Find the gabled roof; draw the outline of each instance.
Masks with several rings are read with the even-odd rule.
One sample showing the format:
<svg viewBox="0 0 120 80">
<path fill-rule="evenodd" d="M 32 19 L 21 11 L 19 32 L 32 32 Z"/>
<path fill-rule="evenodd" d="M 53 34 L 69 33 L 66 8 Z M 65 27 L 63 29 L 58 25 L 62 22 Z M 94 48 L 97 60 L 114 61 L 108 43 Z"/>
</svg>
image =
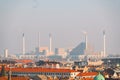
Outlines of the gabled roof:
<svg viewBox="0 0 120 80">
<path fill-rule="evenodd" d="M 12 73 L 13 72 L 56 72 L 61 73 L 59 72 L 63 73 L 66 73 L 77 72 L 77 71 L 69 69 L 64 69 L 50 68 L 11 68 Z M 10 69 L 10 68 L 6 68 L 6 71 L 9 71 Z"/>
<path fill-rule="evenodd" d="M 83 73 L 80 73 L 76 76 L 95 76 L 99 73 L 95 72 L 87 72 Z"/>
</svg>

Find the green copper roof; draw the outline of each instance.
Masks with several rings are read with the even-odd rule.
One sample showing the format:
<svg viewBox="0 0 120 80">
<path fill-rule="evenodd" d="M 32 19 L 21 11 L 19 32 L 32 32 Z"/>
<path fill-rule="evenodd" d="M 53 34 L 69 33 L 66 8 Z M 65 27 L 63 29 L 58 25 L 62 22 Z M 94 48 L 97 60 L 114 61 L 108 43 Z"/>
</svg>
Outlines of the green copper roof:
<svg viewBox="0 0 120 80">
<path fill-rule="evenodd" d="M 94 80 L 105 80 L 105 79 L 102 74 L 99 73 L 98 75 L 94 77 Z"/>
</svg>

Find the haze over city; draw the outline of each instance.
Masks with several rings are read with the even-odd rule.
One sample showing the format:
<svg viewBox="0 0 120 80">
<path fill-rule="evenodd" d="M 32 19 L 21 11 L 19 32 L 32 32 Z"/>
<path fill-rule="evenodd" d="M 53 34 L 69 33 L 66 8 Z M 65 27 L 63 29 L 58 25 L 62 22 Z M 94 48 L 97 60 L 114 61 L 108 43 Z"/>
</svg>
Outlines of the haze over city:
<svg viewBox="0 0 120 80">
<path fill-rule="evenodd" d="M 52 35 L 53 41 L 53 49 L 56 47 L 60 47 L 67 48 L 71 47 L 73 48 L 79 44 L 80 42 L 84 41 L 84 35 L 83 35 L 82 31 L 86 31 L 88 34 L 88 42 L 94 46 L 96 52 L 97 51 L 101 51 L 103 48 L 103 30 L 107 31 L 106 32 L 106 47 L 107 53 L 112 54 L 119 54 L 120 50 L 120 36 L 119 38 L 120 31 L 119 33 L 120 27 L 120 1 L 118 0 L 111 0 L 107 1 L 103 0 L 83 0 L 74 0 L 76 1 L 70 0 L 62 0 L 58 1 L 54 0 L 18 0 L 20 1 L 12 0 L 1 0 L 0 3 L 0 53 L 3 53 L 3 51 L 6 47 L 9 51 L 9 53 L 21 53 L 22 51 L 22 36 L 23 32 L 25 34 L 26 42 L 26 52 L 30 52 L 30 51 L 34 50 L 34 48 L 38 46 L 38 32 L 40 32 L 40 46 L 49 46 L 49 33 L 53 34 Z"/>
</svg>

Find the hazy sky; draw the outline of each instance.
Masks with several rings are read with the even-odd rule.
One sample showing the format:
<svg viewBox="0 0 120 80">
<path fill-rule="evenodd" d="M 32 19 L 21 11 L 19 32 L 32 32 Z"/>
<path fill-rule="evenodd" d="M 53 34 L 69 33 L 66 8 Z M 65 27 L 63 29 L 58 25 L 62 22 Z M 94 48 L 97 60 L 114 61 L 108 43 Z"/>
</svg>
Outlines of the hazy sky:
<svg viewBox="0 0 120 80">
<path fill-rule="evenodd" d="M 51 33 L 53 38 L 53 48 L 58 47 L 68 48 L 77 46 L 80 42 L 84 41 L 84 36 L 82 32 L 82 31 L 86 31 L 88 34 L 88 39 L 89 43 L 93 45 L 96 52 L 97 51 L 101 51 L 103 46 L 102 37 L 103 39 L 102 31 L 105 30 L 106 32 L 106 44 L 107 52 L 110 54 L 119 54 L 120 52 L 120 4 L 120 0 L 0 0 L 0 53 L 3 54 L 3 50 L 8 47 L 9 53 L 21 53 L 22 51 L 22 33 L 25 33 L 26 43 L 26 51 L 29 52 L 33 50 L 37 47 L 37 43 L 38 32 L 40 32 L 41 44 L 41 46 L 48 46 L 49 44 L 49 33 Z"/>
</svg>

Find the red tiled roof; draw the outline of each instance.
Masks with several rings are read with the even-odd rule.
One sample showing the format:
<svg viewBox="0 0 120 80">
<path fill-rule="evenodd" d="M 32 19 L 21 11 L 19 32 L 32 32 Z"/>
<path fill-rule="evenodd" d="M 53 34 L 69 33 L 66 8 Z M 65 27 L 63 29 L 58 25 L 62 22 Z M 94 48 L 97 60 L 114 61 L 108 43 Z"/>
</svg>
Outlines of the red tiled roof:
<svg viewBox="0 0 120 80">
<path fill-rule="evenodd" d="M 76 76 L 93 76 L 99 74 L 96 72 L 86 72 L 84 73 L 80 73 Z"/>
<path fill-rule="evenodd" d="M 11 80 L 29 80 L 31 78 L 27 77 L 21 77 L 23 76 L 19 77 L 11 77 Z M 0 80 L 8 80 L 8 77 L 6 76 L 4 77 L 0 77 Z"/>
<path fill-rule="evenodd" d="M 82 80 L 95 80 L 92 78 L 82 78 Z"/>
<path fill-rule="evenodd" d="M 59 72 L 63 73 L 61 72 L 65 73 L 76 72 L 75 70 L 66 69 L 62 69 L 50 68 L 11 68 L 12 73 L 13 72 Z M 10 70 L 9 68 L 6 68 L 6 71 Z"/>
<path fill-rule="evenodd" d="M 12 77 L 11 80 L 29 80 L 31 78 L 27 77 Z"/>
<path fill-rule="evenodd" d="M 33 61 L 28 59 L 24 59 L 22 60 L 15 60 L 16 62 L 21 63 L 26 63 L 24 64 L 29 63 L 33 62 Z"/>
<path fill-rule="evenodd" d="M 6 77 L 0 77 L 0 80 L 8 80 L 8 78 Z"/>
</svg>

